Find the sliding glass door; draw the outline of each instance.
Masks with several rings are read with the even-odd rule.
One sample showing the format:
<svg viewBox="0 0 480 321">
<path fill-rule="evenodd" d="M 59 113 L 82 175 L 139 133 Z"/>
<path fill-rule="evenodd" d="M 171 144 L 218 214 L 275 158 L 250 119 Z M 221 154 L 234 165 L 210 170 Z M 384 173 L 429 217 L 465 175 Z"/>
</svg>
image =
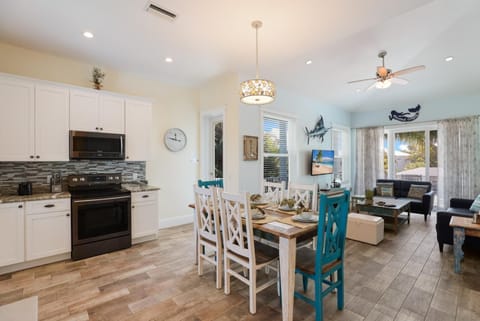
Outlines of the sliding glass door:
<svg viewBox="0 0 480 321">
<path fill-rule="evenodd" d="M 437 130 L 435 125 L 427 125 L 423 127 L 408 127 L 387 129 L 385 137 L 385 166 L 389 178 L 416 181 L 431 181 L 433 191 L 438 191 L 438 171 L 437 148 Z"/>
</svg>

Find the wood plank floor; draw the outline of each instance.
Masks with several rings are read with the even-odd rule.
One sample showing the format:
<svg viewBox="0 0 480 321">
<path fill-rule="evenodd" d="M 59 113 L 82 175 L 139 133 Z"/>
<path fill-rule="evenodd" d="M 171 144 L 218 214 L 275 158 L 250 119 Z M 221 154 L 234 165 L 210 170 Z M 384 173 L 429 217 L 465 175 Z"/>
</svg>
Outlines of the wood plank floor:
<svg viewBox="0 0 480 321">
<path fill-rule="evenodd" d="M 0 276 L 0 305 L 35 295 L 39 297 L 39 320 L 49 321 L 60 320 L 78 321 L 93 320 L 104 321 L 213 320 L 280 320 L 280 305 L 274 286 L 258 294 L 257 315 L 248 315 L 248 294 L 246 286 L 232 278 L 232 290 L 230 296 L 225 296 L 222 290 L 215 290 L 214 271 L 207 265 L 205 276 L 199 277 L 193 262 L 192 225 L 184 226 L 161 230 L 159 240 L 134 246 L 130 249 L 74 262 L 70 261 L 56 263 Z M 453 248 L 447 245 L 443 254 L 438 251 L 433 215 L 425 224 L 421 215 L 412 215 L 411 225 L 402 225 L 397 236 L 386 231 L 385 240 L 377 247 L 353 241 L 347 241 L 346 252 L 345 310 L 336 311 L 336 295 L 330 295 L 324 300 L 325 310 L 325 320 L 379 321 L 384 320 L 412 321 L 419 320 L 450 320 L 467 321 L 480 320 L 480 249 L 466 252 L 462 275 L 453 274 Z M 314 320 L 314 309 L 300 300 L 295 300 L 295 320 Z M 301 288 L 301 281 L 297 278 L 297 287 Z"/>
</svg>

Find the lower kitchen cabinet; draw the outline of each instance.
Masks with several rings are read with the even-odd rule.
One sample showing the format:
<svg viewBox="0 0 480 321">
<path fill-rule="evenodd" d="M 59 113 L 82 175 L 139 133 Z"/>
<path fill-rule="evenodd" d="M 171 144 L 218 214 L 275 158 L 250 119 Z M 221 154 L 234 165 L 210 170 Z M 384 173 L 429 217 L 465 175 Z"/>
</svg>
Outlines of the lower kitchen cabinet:
<svg viewBox="0 0 480 321">
<path fill-rule="evenodd" d="M 132 192 L 132 209 L 131 213 L 132 219 L 132 239 L 151 237 L 146 239 L 156 238 L 158 233 L 158 214 L 157 195 L 157 191 L 148 191 L 144 192 Z"/>
<path fill-rule="evenodd" d="M 25 261 L 24 260 L 24 209 L 23 202 L 12 203 L 0 204 L 0 266 L 5 266 Z"/>
<path fill-rule="evenodd" d="M 56 255 L 71 252 L 71 234 L 70 199 L 61 199 L 59 200 L 47 200 L 26 202 L 25 231 L 25 237 L 26 259 L 27 261 Z"/>
</svg>

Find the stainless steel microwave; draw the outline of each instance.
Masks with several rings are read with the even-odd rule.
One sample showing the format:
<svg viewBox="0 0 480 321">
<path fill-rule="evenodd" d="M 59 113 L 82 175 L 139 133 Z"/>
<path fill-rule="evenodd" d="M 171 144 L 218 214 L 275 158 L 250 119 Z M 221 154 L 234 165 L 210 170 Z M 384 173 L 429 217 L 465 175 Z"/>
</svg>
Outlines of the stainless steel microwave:
<svg viewBox="0 0 480 321">
<path fill-rule="evenodd" d="M 125 134 L 96 133 L 98 132 L 70 131 L 69 152 L 70 159 L 93 159 L 116 160 L 121 160 L 125 159 Z"/>
</svg>

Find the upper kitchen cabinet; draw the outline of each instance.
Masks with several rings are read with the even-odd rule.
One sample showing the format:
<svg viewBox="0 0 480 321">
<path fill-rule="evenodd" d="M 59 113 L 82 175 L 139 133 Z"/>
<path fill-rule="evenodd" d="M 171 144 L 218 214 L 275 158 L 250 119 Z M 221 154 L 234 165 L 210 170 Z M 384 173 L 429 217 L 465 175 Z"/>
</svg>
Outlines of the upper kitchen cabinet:
<svg viewBox="0 0 480 321">
<path fill-rule="evenodd" d="M 149 102 L 127 99 L 125 104 L 126 110 L 126 160 L 131 161 L 144 161 L 149 159 L 152 115 L 152 106 Z"/>
<path fill-rule="evenodd" d="M 125 133 L 125 118 L 124 99 L 113 95 L 99 93 L 88 90 L 72 89 L 70 92 L 70 130 L 112 133 Z"/>
<path fill-rule="evenodd" d="M 17 161 L 28 160 L 30 156 L 34 156 L 34 83 L 14 78 L 0 76 L 0 161 Z"/>
<path fill-rule="evenodd" d="M 14 78 L 0 76 L 0 151 L 0 161 L 59 161 L 68 160 L 68 92 L 66 88 L 47 85 L 36 85 L 32 82 Z"/>
<path fill-rule="evenodd" d="M 35 86 L 35 160 L 40 161 L 68 161 L 69 157 L 69 138 L 68 140 L 69 126 L 68 89 L 61 87 L 42 85 Z"/>
</svg>

